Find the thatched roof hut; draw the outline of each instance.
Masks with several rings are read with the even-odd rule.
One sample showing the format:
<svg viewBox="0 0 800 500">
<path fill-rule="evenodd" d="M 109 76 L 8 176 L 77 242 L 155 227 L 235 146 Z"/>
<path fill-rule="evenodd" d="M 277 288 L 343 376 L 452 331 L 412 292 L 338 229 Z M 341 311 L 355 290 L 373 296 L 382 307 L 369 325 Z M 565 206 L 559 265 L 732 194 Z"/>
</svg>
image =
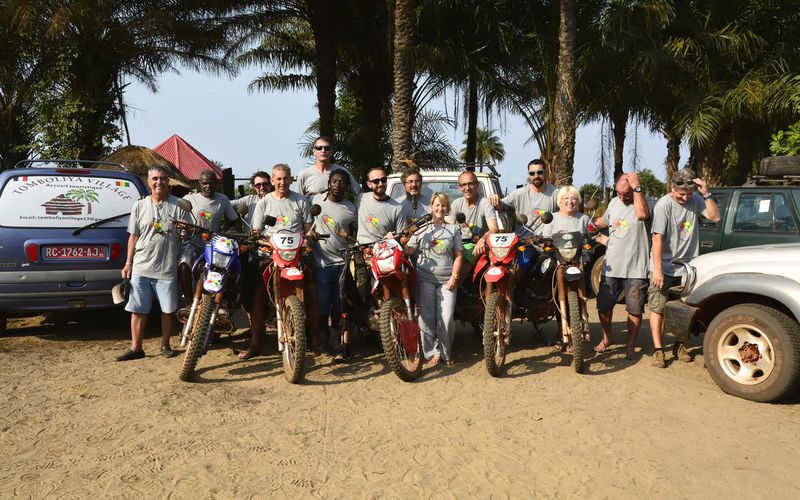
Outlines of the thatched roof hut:
<svg viewBox="0 0 800 500">
<path fill-rule="evenodd" d="M 160 166 L 165 168 L 168 172 L 173 194 L 181 196 L 187 192 L 198 188 L 197 183 L 189 179 L 169 161 L 147 147 L 132 145 L 128 145 L 120 148 L 101 160 L 104 161 L 119 163 L 128 168 L 131 172 L 141 177 L 146 185 L 147 181 L 147 173 L 149 169 L 154 166 Z"/>
</svg>

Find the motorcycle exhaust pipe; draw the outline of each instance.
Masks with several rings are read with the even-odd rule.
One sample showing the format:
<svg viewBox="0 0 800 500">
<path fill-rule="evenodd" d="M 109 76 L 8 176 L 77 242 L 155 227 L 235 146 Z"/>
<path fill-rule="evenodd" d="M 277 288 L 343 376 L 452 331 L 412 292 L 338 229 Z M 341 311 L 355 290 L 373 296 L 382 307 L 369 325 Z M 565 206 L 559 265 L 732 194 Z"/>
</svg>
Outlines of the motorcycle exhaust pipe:
<svg viewBox="0 0 800 500">
<path fill-rule="evenodd" d="M 220 316 L 216 318 L 215 329 L 218 333 L 232 334 L 235 330 L 235 325 L 226 317 Z"/>
</svg>

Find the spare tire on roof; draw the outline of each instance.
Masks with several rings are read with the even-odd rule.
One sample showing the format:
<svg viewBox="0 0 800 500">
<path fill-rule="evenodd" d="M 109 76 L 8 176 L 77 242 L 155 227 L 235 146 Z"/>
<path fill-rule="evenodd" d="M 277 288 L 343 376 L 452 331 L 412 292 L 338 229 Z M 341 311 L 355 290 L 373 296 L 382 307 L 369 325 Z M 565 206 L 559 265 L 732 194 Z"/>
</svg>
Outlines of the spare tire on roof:
<svg viewBox="0 0 800 500">
<path fill-rule="evenodd" d="M 795 175 L 800 176 L 800 156 L 770 156 L 762 159 L 760 165 L 760 175 L 768 177 L 782 177 L 788 175 Z"/>
</svg>

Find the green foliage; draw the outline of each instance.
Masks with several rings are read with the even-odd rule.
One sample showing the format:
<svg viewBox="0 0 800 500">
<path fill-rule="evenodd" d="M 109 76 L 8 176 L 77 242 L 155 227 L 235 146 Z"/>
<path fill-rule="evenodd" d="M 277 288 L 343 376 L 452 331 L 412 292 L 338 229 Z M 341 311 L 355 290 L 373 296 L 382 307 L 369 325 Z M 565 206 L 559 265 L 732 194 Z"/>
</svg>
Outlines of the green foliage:
<svg viewBox="0 0 800 500">
<path fill-rule="evenodd" d="M 476 132 L 476 154 L 475 161 L 479 163 L 497 163 L 502 161 L 505 157 L 505 150 L 503 145 L 499 138 L 495 135 L 495 129 L 488 129 L 478 128 Z M 466 154 L 466 147 L 460 151 L 460 159 L 464 162 Z M 463 143 L 467 144 L 466 138 Z"/>
<path fill-rule="evenodd" d="M 582 185 L 579 189 L 581 196 L 584 201 L 584 203 L 593 197 L 598 198 L 602 198 L 603 194 L 598 185 L 594 183 L 589 183 Z"/>
<path fill-rule="evenodd" d="M 653 172 L 649 169 L 645 169 L 638 172 L 638 175 L 641 186 L 644 193 L 652 197 L 659 197 L 664 195 L 667 191 L 666 184 L 657 178 Z"/>
<path fill-rule="evenodd" d="M 800 155 L 800 121 L 792 125 L 786 130 L 782 130 L 772 135 L 772 139 L 770 145 L 770 151 L 776 155 L 791 155 L 795 156 Z"/>
</svg>

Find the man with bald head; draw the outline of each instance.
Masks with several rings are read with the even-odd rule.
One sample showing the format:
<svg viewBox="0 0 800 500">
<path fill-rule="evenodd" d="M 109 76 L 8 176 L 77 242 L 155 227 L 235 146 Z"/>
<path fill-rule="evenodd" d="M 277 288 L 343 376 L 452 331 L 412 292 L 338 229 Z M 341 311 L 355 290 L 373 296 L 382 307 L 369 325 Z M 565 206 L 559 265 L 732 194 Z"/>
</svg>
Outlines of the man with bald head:
<svg viewBox="0 0 800 500">
<path fill-rule="evenodd" d="M 607 246 L 597 301 L 598 312 L 603 332 L 603 339 L 595 348 L 595 352 L 603 352 L 611 343 L 611 333 L 613 309 L 620 295 L 624 291 L 627 314 L 628 337 L 626 357 L 630 360 L 634 352 L 636 338 L 640 328 L 648 291 L 649 239 L 646 223 L 650 218 L 651 208 L 642 189 L 636 172 L 630 172 L 620 176 L 615 185 L 617 196 L 611 200 L 603 216 L 595 219 L 594 223 L 598 228 L 609 228 L 609 236 L 601 235 L 595 240 Z"/>
</svg>

